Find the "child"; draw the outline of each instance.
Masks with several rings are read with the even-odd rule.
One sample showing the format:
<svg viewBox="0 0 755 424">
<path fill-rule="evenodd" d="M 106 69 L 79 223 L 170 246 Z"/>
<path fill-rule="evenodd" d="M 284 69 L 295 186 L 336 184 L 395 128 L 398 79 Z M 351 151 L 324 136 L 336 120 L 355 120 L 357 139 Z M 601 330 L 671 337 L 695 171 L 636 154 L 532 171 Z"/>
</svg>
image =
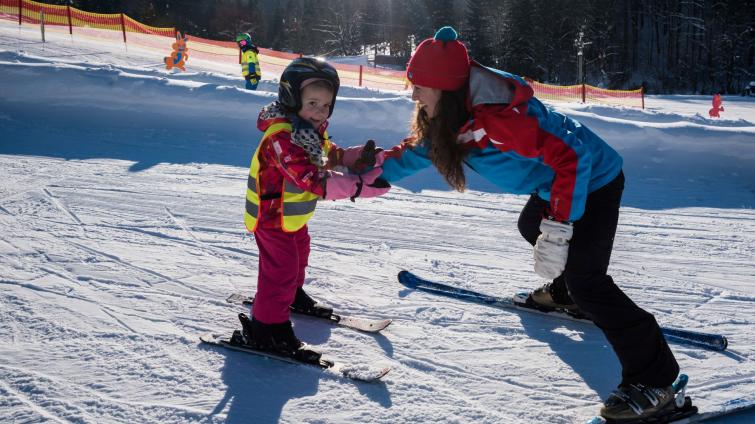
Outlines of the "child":
<svg viewBox="0 0 755 424">
<path fill-rule="evenodd" d="M 305 350 L 293 331 L 289 317 L 290 309 L 317 314 L 316 303 L 302 289 L 310 248 L 310 239 L 306 223 L 313 214 L 317 202 L 320 198 L 331 200 L 383 195 L 391 186 L 378 178 L 381 169 L 369 167 L 367 172 L 361 175 L 335 171 L 335 165 L 361 169 L 365 148 L 361 146 L 342 149 L 329 140 L 326 128 L 334 107 L 340 82 L 336 70 L 326 62 L 305 57 L 293 60 L 285 69 L 281 77 L 277 101 L 263 108 L 259 115 L 257 126 L 264 134 L 253 157 L 247 185 L 245 223 L 248 230 L 254 233 L 259 250 L 259 268 L 258 283 L 251 320 L 241 313 L 244 343 L 254 348 L 289 356 L 300 356 Z M 320 308 L 319 312 L 328 315 L 332 311 Z"/>
<path fill-rule="evenodd" d="M 241 64 L 242 74 L 246 81 L 245 88 L 249 90 L 256 90 L 261 76 L 261 72 L 258 59 L 259 50 L 252 42 L 251 35 L 248 33 L 237 34 L 236 41 L 241 51 Z"/>
<path fill-rule="evenodd" d="M 622 380 L 616 392 L 607 399 L 601 413 L 606 418 L 618 421 L 658 417 L 674 407 L 672 385 L 680 369 L 653 316 L 633 303 L 614 282 L 607 272 L 615 234 L 624 182 L 621 156 L 603 140 L 579 122 L 549 109 L 534 97 L 532 88 L 519 76 L 485 67 L 469 59 L 466 49 L 452 28 L 445 27 L 417 47 L 408 65 L 406 78 L 413 83 L 413 99 L 416 104 L 412 135 L 401 144 L 385 153 L 382 178 L 392 182 L 431 165 L 435 166 L 453 188 L 462 191 L 466 185 L 464 163 L 508 193 L 532 194 L 519 219 L 519 229 L 524 238 L 534 246 L 534 268 L 537 274 L 551 282 L 533 292 L 529 299 L 544 308 L 579 310 L 590 318 L 602 329 L 622 364 Z"/>
</svg>

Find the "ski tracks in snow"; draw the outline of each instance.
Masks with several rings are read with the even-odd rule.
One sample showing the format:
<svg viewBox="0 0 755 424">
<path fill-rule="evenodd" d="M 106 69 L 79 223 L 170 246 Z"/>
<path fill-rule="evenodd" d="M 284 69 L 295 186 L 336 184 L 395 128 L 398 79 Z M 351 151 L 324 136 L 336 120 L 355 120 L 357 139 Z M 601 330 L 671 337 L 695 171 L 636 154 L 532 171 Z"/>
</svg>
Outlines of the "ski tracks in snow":
<svg viewBox="0 0 755 424">
<path fill-rule="evenodd" d="M 227 114 L 228 107 L 256 108 L 275 94 L 256 92 L 222 88 L 238 83 L 236 64 L 225 75 L 192 71 L 179 76 L 153 69 L 158 61 L 123 51 L 121 43 L 107 56 L 101 43 L 51 36 L 45 47 L 30 26 L 5 28 L 0 27 L 0 67 L 10 70 L 10 82 L 46 81 L 50 87 L 69 86 L 83 94 L 73 111 L 54 104 L 69 94 L 48 90 L 38 102 L 56 118 L 41 125 L 23 111 L 38 109 L 18 84 L 10 89 L 15 96 L 0 118 L 17 135 L 16 151 L 0 156 L 0 289 L 0 358 L 0 421 L 123 422 L 241 422 L 260 407 L 275 422 L 400 422 L 579 423 L 596 412 L 600 401 L 620 380 L 615 358 L 597 328 L 439 299 L 406 290 L 396 282 L 396 272 L 405 268 L 493 295 L 508 296 L 543 284 L 532 271 L 532 249 L 519 235 L 516 222 L 527 197 L 476 192 L 408 191 L 399 184 L 385 197 L 347 202 L 321 202 L 310 224 L 312 242 L 307 291 L 347 314 L 395 320 L 381 335 L 370 335 L 296 319 L 299 337 L 336 357 L 389 362 L 395 369 L 378 385 L 352 384 L 282 365 L 200 348 L 194 334 L 236 327 L 235 312 L 223 301 L 230 291 L 251 292 L 256 280 L 257 249 L 241 223 L 247 168 L 235 165 L 239 150 L 250 155 L 254 143 L 230 128 L 248 124 L 242 117 Z M 708 207 L 657 209 L 622 208 L 611 271 L 620 287 L 665 324 L 729 335 L 731 352 L 721 354 L 672 345 L 690 381 L 690 394 L 704 410 L 755 391 L 753 257 L 755 212 L 745 207 Z M 393 97 L 350 88 L 345 103 L 371 119 L 351 122 L 355 112 L 342 109 L 335 121 L 342 141 L 381 136 L 385 148 L 401 130 L 394 123 L 411 105 L 408 99 L 373 102 L 375 96 Z M 710 177 L 703 186 L 682 180 L 682 192 L 648 190 L 644 197 L 697 195 L 701 187 L 719 187 L 733 198 L 729 175 Z M 611 133 L 610 119 L 629 114 L 641 128 L 647 113 L 605 108 L 597 128 Z M 116 110 L 96 110 L 96 129 L 88 129 L 90 99 L 116 105 Z M 676 133 L 652 132 L 671 144 Z M 137 118 L 124 126 L 123 109 Z M 87 129 L 58 126 L 70 120 Z M 702 203 L 679 199 L 682 205 Z"/>
<path fill-rule="evenodd" d="M 57 207 L 71 218 L 75 222 L 80 225 L 83 225 L 82 221 L 67 207 L 56 198 L 47 188 L 43 188 L 42 190 L 48 197 L 52 202 Z"/>
</svg>

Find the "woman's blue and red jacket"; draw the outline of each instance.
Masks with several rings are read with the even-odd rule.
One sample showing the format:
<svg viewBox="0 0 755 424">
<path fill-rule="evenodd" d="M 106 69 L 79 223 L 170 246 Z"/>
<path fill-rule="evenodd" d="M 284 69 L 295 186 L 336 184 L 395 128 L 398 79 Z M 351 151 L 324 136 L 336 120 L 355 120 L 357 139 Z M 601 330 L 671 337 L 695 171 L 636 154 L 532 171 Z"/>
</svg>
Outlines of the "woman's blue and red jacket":
<svg viewBox="0 0 755 424">
<path fill-rule="evenodd" d="M 556 220 L 574 222 L 583 216 L 587 195 L 609 183 L 620 173 L 623 161 L 620 155 L 598 136 L 577 121 L 550 109 L 533 96 L 533 89 L 519 76 L 473 63 L 469 81 L 471 119 L 459 132 L 458 140 L 469 152 L 463 161 L 467 166 L 493 183 L 505 192 L 516 194 L 535 194 L 550 202 L 549 214 Z M 416 146 L 407 141 L 387 151 L 381 177 L 392 183 L 431 165 L 428 155 L 428 140 L 422 140 Z"/>
</svg>

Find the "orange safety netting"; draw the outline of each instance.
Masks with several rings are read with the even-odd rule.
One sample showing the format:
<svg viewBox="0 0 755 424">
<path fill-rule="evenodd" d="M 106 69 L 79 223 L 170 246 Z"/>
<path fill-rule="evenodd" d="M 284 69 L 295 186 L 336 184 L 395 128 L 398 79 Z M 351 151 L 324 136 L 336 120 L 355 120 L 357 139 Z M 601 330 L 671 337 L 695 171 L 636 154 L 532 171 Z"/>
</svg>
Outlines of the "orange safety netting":
<svg viewBox="0 0 755 424">
<path fill-rule="evenodd" d="M 143 24 L 124 14 L 123 17 L 126 32 L 140 33 L 144 34 L 157 35 L 167 37 L 175 38 L 175 29 L 171 27 L 172 28 L 162 28 L 150 26 Z"/>
<path fill-rule="evenodd" d="M 532 87 L 537 98 L 544 100 L 567 102 L 573 101 L 580 102 L 582 101 L 582 85 L 561 86 L 545 84 L 535 81 L 527 79 L 527 81 Z"/>
<path fill-rule="evenodd" d="M 66 6 L 49 5 L 41 3 L 26 0 L 22 0 L 21 11 L 22 21 L 26 23 L 39 24 L 41 21 L 42 14 L 44 14 L 44 19 L 45 25 L 64 25 L 68 26 L 68 14 Z"/>
<path fill-rule="evenodd" d="M 365 67 L 363 77 L 363 85 L 370 87 L 397 90 L 406 90 L 409 86 L 405 71 L 388 70 L 376 68 Z"/>
<path fill-rule="evenodd" d="M 535 96 L 542 100 L 562 102 L 585 102 L 607 104 L 637 107 L 644 107 L 643 94 L 642 89 L 630 90 L 613 90 L 603 89 L 585 84 L 581 85 L 562 86 L 550 85 L 527 79 L 528 82 L 533 88 Z"/>
<path fill-rule="evenodd" d="M 74 32 L 78 35 L 82 35 L 94 38 L 103 38 L 114 41 L 123 41 L 123 34 L 121 14 L 100 14 L 87 12 L 72 8 L 71 10 L 72 24 L 76 29 Z"/>
<path fill-rule="evenodd" d="M 404 90 L 408 87 L 404 71 L 385 70 L 361 65 L 344 64 L 334 63 L 333 65 L 338 71 L 342 84 L 346 85 L 361 86 L 365 86 L 373 88 L 378 88 L 398 90 Z"/>
<path fill-rule="evenodd" d="M 120 14 L 100 14 L 82 11 L 73 8 L 71 12 L 72 20 L 72 25 L 77 27 L 103 29 L 122 32 L 122 20 Z"/>
<path fill-rule="evenodd" d="M 212 40 L 188 34 L 186 34 L 188 41 L 188 45 L 191 50 L 191 57 L 195 59 L 199 59 L 219 61 L 229 63 L 238 62 L 239 50 L 235 43 L 231 42 Z"/>
<path fill-rule="evenodd" d="M 127 43 L 133 43 L 142 46 L 154 48 L 163 51 L 170 51 L 172 43 L 176 42 L 176 33 L 175 28 L 161 28 L 149 26 L 141 23 L 124 14 L 123 19 L 125 30 Z"/>
<path fill-rule="evenodd" d="M 585 88 L 585 102 L 638 107 L 644 107 L 643 95 L 642 88 L 634 90 L 608 90 L 586 85 Z"/>
<path fill-rule="evenodd" d="M 337 69 L 340 80 L 343 85 L 359 86 L 361 82 L 360 78 L 360 74 L 362 67 L 358 65 L 345 64 L 335 63 L 331 64 Z"/>
<path fill-rule="evenodd" d="M 0 0 L 0 19 L 16 20 L 21 24 L 25 23 L 39 25 L 43 18 L 45 26 L 67 26 L 71 35 L 76 27 L 76 33 L 80 35 L 111 39 L 120 39 L 126 42 L 127 34 L 142 34 L 156 35 L 174 38 L 175 34 L 175 28 L 159 28 L 145 25 L 121 13 L 113 14 L 103 14 L 84 11 L 67 6 L 50 5 L 29 0 Z M 104 32 L 94 30 L 109 30 Z"/>
<path fill-rule="evenodd" d="M 260 67 L 263 73 L 273 71 L 271 72 L 280 74 L 290 62 L 292 60 L 302 56 L 294 53 L 282 52 L 264 48 L 259 48 L 259 55 Z"/>
<path fill-rule="evenodd" d="M 0 0 L 0 19 L 13 20 L 18 20 L 19 6 L 18 0 Z"/>
</svg>

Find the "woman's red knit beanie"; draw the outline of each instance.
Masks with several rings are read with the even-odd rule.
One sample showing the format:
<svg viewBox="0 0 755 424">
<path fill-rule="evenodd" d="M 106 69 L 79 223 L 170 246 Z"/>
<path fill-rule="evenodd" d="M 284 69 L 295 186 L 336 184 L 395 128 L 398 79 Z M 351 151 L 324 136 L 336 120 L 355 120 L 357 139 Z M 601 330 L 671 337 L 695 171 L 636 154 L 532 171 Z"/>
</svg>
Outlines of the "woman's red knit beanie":
<svg viewBox="0 0 755 424">
<path fill-rule="evenodd" d="M 407 71 L 407 78 L 412 84 L 449 91 L 459 90 L 466 82 L 469 76 L 470 66 L 470 60 L 465 46 L 457 40 L 458 34 L 452 27 L 447 26 L 438 30 L 433 38 L 429 38 L 421 42 L 414 52 L 408 64 Z"/>
</svg>

